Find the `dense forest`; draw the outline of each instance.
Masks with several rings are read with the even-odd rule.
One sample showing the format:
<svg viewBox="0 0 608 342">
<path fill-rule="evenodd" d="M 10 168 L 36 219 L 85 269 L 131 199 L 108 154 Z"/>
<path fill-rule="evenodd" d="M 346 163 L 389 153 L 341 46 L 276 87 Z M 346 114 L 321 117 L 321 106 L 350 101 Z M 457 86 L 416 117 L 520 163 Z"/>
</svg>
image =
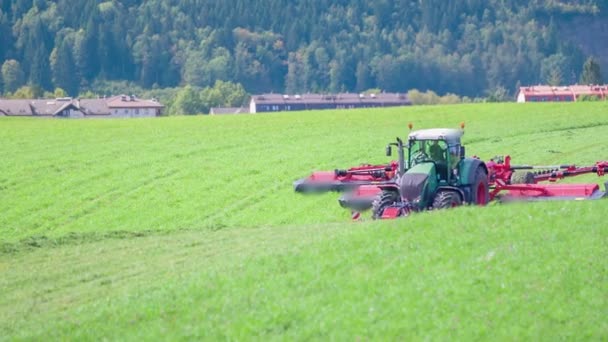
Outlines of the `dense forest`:
<svg viewBox="0 0 608 342">
<path fill-rule="evenodd" d="M 373 88 L 387 91 L 432 90 L 440 94 L 452 93 L 473 97 L 484 96 L 497 89 L 505 89 L 512 94 L 518 85 L 545 83 L 576 83 L 580 78 L 583 64 L 588 56 L 573 37 L 563 35 L 564 28 L 579 17 L 589 21 L 608 19 L 608 1 L 596 0 L 284 0 L 118 0 L 101 2 L 96 0 L 0 0 L 0 89 L 6 95 L 25 85 L 43 90 L 63 89 L 72 96 L 86 92 L 104 92 L 118 84 L 146 89 L 174 88 L 189 85 L 196 88 L 212 87 L 218 80 L 241 86 L 249 93 L 274 92 L 278 93 L 360 91 Z"/>
</svg>

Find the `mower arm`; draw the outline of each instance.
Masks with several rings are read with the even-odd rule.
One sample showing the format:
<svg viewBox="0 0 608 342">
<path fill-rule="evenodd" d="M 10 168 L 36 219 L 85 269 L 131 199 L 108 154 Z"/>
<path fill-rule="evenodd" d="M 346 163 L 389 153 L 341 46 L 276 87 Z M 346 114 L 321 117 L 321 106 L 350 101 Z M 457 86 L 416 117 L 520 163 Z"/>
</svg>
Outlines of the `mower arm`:
<svg viewBox="0 0 608 342">
<path fill-rule="evenodd" d="M 331 191 L 344 191 L 356 188 L 362 185 L 383 184 L 393 180 L 398 170 L 398 162 L 392 162 L 388 164 L 378 165 L 365 164 L 360 166 L 347 169 L 337 169 L 333 171 L 321 171 L 313 172 L 310 176 L 295 181 L 293 185 L 296 192 L 307 193 L 315 193 Z"/>
</svg>

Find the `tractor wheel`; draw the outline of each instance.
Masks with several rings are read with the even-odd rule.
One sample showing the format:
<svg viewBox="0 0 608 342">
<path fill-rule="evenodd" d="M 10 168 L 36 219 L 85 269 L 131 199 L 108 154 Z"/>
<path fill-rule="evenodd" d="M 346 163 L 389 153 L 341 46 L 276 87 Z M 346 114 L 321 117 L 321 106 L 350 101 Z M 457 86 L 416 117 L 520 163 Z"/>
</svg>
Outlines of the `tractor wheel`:
<svg viewBox="0 0 608 342">
<path fill-rule="evenodd" d="M 535 177 L 533 173 L 528 171 L 524 171 L 526 172 L 515 172 L 511 175 L 511 179 L 510 180 L 511 184 L 534 184 L 535 182 Z"/>
<path fill-rule="evenodd" d="M 392 205 L 398 201 L 398 193 L 394 191 L 384 191 L 377 196 L 374 200 L 372 204 L 372 219 L 381 219 L 384 209 L 389 206 Z"/>
<path fill-rule="evenodd" d="M 478 205 L 486 205 L 489 201 L 489 195 L 488 178 L 487 173 L 482 167 L 478 167 L 475 174 L 475 180 L 472 186 L 472 190 L 471 203 Z"/>
<path fill-rule="evenodd" d="M 462 200 L 459 194 L 453 191 L 439 191 L 436 195 L 433 201 L 432 208 L 435 210 L 442 209 L 446 209 L 456 207 L 462 205 Z"/>
</svg>

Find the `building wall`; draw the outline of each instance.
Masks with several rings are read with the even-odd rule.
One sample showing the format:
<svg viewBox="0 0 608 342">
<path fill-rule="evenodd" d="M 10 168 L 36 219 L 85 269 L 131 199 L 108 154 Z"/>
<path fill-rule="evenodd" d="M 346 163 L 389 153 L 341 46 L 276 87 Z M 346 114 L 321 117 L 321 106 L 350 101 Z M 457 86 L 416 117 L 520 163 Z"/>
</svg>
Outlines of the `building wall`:
<svg viewBox="0 0 608 342">
<path fill-rule="evenodd" d="M 390 104 L 376 103 L 372 104 L 368 103 L 321 103 L 315 104 L 297 103 L 275 104 L 271 103 L 257 104 L 252 100 L 250 107 L 250 113 L 263 112 L 292 111 L 311 110 L 336 109 L 372 108 L 380 107 L 403 106 L 407 106 L 404 104 L 400 104 L 394 105 Z"/>
<path fill-rule="evenodd" d="M 73 109 L 71 109 L 66 111 L 67 113 L 66 112 L 67 117 L 72 118 L 83 118 L 84 116 L 84 115 L 81 111 Z"/>
<path fill-rule="evenodd" d="M 522 103 L 526 102 L 526 98 L 524 92 L 520 91 L 517 97 L 517 101 L 518 103 Z"/>
<path fill-rule="evenodd" d="M 119 118 L 127 118 L 148 117 L 154 117 L 160 115 L 160 109 L 154 108 L 112 108 L 110 117 Z"/>
</svg>

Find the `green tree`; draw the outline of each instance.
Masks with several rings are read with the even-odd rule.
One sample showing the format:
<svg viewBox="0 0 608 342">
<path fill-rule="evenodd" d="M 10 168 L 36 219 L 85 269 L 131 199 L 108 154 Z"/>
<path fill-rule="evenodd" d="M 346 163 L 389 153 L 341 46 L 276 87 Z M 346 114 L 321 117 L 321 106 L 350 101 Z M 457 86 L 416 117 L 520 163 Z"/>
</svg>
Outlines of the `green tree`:
<svg viewBox="0 0 608 342">
<path fill-rule="evenodd" d="M 486 97 L 486 101 L 489 102 L 506 102 L 510 100 L 510 96 L 507 89 L 500 85 L 489 91 L 488 92 L 488 96 Z"/>
<path fill-rule="evenodd" d="M 40 13 L 38 8 L 34 6 L 23 19 L 22 23 L 18 30 L 19 37 L 17 43 L 18 48 L 22 49 L 23 53 L 22 64 L 27 78 L 30 84 L 46 89 L 51 88 L 49 58 L 50 51 L 49 48 L 50 35 L 48 27 L 44 17 Z"/>
<path fill-rule="evenodd" d="M 0 61 L 4 61 L 6 56 L 13 44 L 12 39 L 12 32 L 10 23 L 8 17 L 0 7 Z"/>
<path fill-rule="evenodd" d="M 206 57 L 202 51 L 194 50 L 190 50 L 185 53 L 185 61 L 182 73 L 182 78 L 186 84 L 198 87 L 208 85 L 208 76 L 205 69 L 206 65 Z"/>
<path fill-rule="evenodd" d="M 289 53 L 288 62 L 288 71 L 285 79 L 286 93 L 300 93 L 306 90 L 305 81 L 305 65 L 303 61 L 303 57 L 301 53 L 293 52 Z"/>
<path fill-rule="evenodd" d="M 56 98 L 60 98 L 67 97 L 68 95 L 68 93 L 64 90 L 61 88 L 55 88 L 54 93 L 53 91 L 53 96 Z"/>
<path fill-rule="evenodd" d="M 65 39 L 59 46 L 60 47 L 54 49 L 50 57 L 50 64 L 53 78 L 53 82 L 55 86 L 66 90 L 71 96 L 75 96 L 78 94 L 79 86 L 79 79 L 76 71 L 72 49 Z"/>
<path fill-rule="evenodd" d="M 20 64 L 18 61 L 12 59 L 4 62 L 1 70 L 4 83 L 4 88 L 5 92 L 13 92 L 25 84 L 25 76 Z"/>
<path fill-rule="evenodd" d="M 603 78 L 601 73 L 600 66 L 597 62 L 593 57 L 589 57 L 583 66 L 583 70 L 581 75 L 580 82 L 582 84 L 603 84 Z"/>
<path fill-rule="evenodd" d="M 209 109 L 213 107 L 239 107 L 245 105 L 247 100 L 249 99 L 249 96 L 241 84 L 236 84 L 219 80 L 215 82 L 214 87 L 207 87 L 202 90 L 200 94 L 200 98 L 204 107 L 205 113 L 208 113 Z"/>
<path fill-rule="evenodd" d="M 442 99 L 436 93 L 432 91 L 421 92 L 417 89 L 413 89 L 408 91 L 407 95 L 409 100 L 415 105 L 433 105 L 437 104 L 442 103 Z M 452 96 L 446 96 L 444 102 L 447 104 L 454 100 Z"/>
<path fill-rule="evenodd" d="M 177 114 L 190 115 L 199 114 L 205 112 L 204 106 L 198 93 L 192 86 L 188 85 L 181 90 L 177 93 L 174 103 L 171 108 L 171 114 Z"/>
<path fill-rule="evenodd" d="M 564 79 L 563 75 L 568 69 L 568 62 L 567 57 L 560 53 L 549 56 L 544 59 L 541 65 L 540 76 L 541 80 L 546 83 L 553 86 L 557 86 L 561 85 Z"/>
<path fill-rule="evenodd" d="M 83 79 L 90 81 L 98 74 L 100 66 L 99 65 L 97 40 L 96 36 L 98 28 L 92 16 L 86 24 L 86 28 L 79 30 L 75 43 L 74 56 L 78 72 Z"/>
<path fill-rule="evenodd" d="M 562 83 L 563 77 L 561 71 L 558 69 L 553 69 L 550 74 L 547 80 L 547 83 L 552 86 L 560 86 Z"/>
<path fill-rule="evenodd" d="M 370 81 L 370 72 L 369 68 L 365 63 L 361 62 L 360 61 L 357 65 L 356 74 L 357 83 L 356 84 L 356 90 L 357 92 L 361 92 L 369 87 L 371 82 Z"/>
<path fill-rule="evenodd" d="M 34 99 L 42 97 L 44 93 L 44 92 L 41 87 L 35 86 L 22 86 L 13 93 L 11 97 L 15 99 Z"/>
</svg>

